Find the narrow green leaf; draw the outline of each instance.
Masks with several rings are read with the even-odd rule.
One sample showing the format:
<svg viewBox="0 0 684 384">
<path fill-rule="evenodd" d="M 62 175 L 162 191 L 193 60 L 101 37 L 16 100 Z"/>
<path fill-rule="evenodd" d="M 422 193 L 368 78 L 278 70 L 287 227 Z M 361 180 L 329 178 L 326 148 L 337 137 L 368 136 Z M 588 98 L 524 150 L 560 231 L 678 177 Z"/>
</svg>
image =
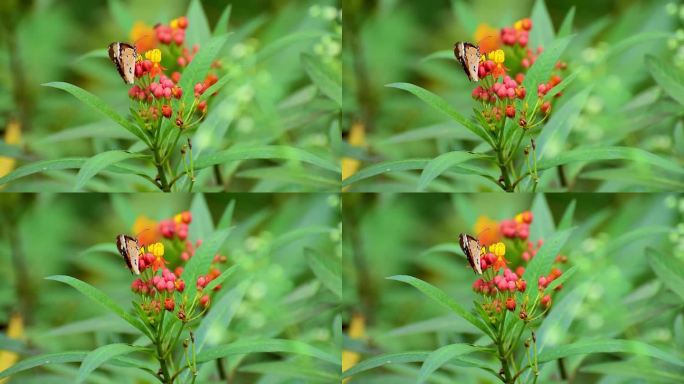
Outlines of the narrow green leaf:
<svg viewBox="0 0 684 384">
<path fill-rule="evenodd" d="M 418 190 L 421 191 L 425 189 L 430 182 L 449 169 L 454 166 L 461 163 L 472 160 L 485 158 L 489 156 L 480 154 L 461 151 L 447 152 L 430 161 L 424 169 L 421 175 L 418 185 Z"/>
<path fill-rule="evenodd" d="M 576 12 L 575 6 L 572 6 L 566 15 L 559 29 L 557 37 L 561 38 L 569 36 L 572 32 L 573 22 L 574 22 L 575 10 Z"/>
<path fill-rule="evenodd" d="M 127 312 L 100 290 L 82 281 L 70 276 L 60 275 L 56 275 L 54 276 L 46 277 L 46 279 L 61 282 L 71 286 L 90 299 L 117 315 L 149 337 L 151 337 L 150 331 L 147 328 L 141 321 Z M 195 284 L 187 284 L 193 286 Z"/>
<path fill-rule="evenodd" d="M 386 85 L 388 87 L 404 90 L 413 94 L 426 103 L 438 111 L 446 115 L 469 130 L 476 135 L 493 146 L 493 141 L 486 131 L 484 131 L 483 128 L 477 125 L 465 117 L 454 108 L 444 99 L 425 89 L 410 83 L 395 83 Z"/>
<path fill-rule="evenodd" d="M 195 161 L 195 169 L 202 169 L 217 164 L 223 164 L 231 161 L 261 159 L 271 160 L 275 159 L 299 161 L 310 164 L 335 172 L 340 172 L 340 166 L 299 148 L 284 146 L 260 146 L 256 147 L 236 147 L 213 153 L 201 156 Z"/>
<path fill-rule="evenodd" d="M 684 264 L 671 253 L 663 254 L 651 248 L 647 248 L 646 253 L 651 267 L 663 283 L 674 292 L 684 301 Z"/>
<path fill-rule="evenodd" d="M 538 161 L 545 158 L 555 157 L 560 153 L 564 151 L 566 142 L 570 132 L 585 105 L 591 91 L 592 87 L 587 88 L 575 95 L 563 105 L 556 113 L 552 114 L 550 119 L 546 124 L 536 141 L 537 145 L 537 157 Z"/>
<path fill-rule="evenodd" d="M 538 361 L 542 363 L 570 356 L 599 353 L 628 353 L 649 356 L 673 364 L 680 366 L 684 366 L 684 362 L 680 357 L 640 341 L 613 339 L 607 340 L 590 340 L 580 341 L 572 344 L 550 347 L 538 355 Z"/>
<path fill-rule="evenodd" d="M 555 231 L 555 225 L 552 214 L 546 199 L 546 195 L 542 194 L 536 194 L 533 200 L 531 209 L 534 219 L 535 225 L 531 226 L 530 231 L 530 238 L 535 240 L 540 239 L 545 239 L 552 235 Z"/>
<path fill-rule="evenodd" d="M 127 344 L 116 343 L 114 344 L 109 344 L 98 348 L 87 354 L 87 355 L 83 360 L 78 372 L 76 383 L 82 383 L 87 378 L 90 373 L 109 360 L 115 357 L 149 349 L 144 347 L 127 345 Z"/>
<path fill-rule="evenodd" d="M 572 36 L 562 38 L 558 38 L 549 46 L 544 46 L 545 49 L 530 68 L 523 82 L 523 86 L 529 90 L 536 90 L 536 86 L 540 83 L 548 81 L 555 66 L 561 55 L 571 40 Z M 538 98 L 538 93 L 534 91 L 528 91 L 524 103 L 533 106 L 536 102 Z M 537 29 L 536 24 L 533 31 Z"/>
<path fill-rule="evenodd" d="M 618 377 L 627 377 L 637 379 L 642 379 L 638 382 L 653 383 L 657 382 L 670 383 L 684 383 L 684 376 L 675 372 L 668 372 L 657 366 L 649 362 L 644 362 L 633 359 L 628 361 L 620 361 L 594 364 L 587 366 L 581 368 L 581 372 L 603 374 L 606 378 L 610 377 L 612 381 Z"/>
<path fill-rule="evenodd" d="M 453 50 L 440 50 L 428 55 L 421 59 L 421 63 L 423 63 L 434 60 L 454 60 L 455 58 Z"/>
<path fill-rule="evenodd" d="M 190 258 L 185 267 L 183 272 L 182 277 L 186 284 L 185 292 L 192 301 L 197 290 L 196 282 L 199 276 L 208 273 L 209 269 L 214 257 L 218 252 L 230 233 L 232 228 L 226 228 L 214 232 L 206 238 L 198 248 L 192 258 Z"/>
<path fill-rule="evenodd" d="M 559 277 L 555 279 L 549 284 L 545 290 L 545 291 L 550 292 L 554 290 L 554 289 L 562 284 L 566 281 L 576 272 L 577 268 L 578 267 L 574 266 L 569 269 L 563 272 L 563 274 Z"/>
<path fill-rule="evenodd" d="M 342 83 L 341 76 L 334 74 L 332 70 L 326 66 L 326 64 L 316 57 L 310 54 L 304 53 L 301 57 L 302 64 L 304 69 L 317 87 L 328 97 L 337 103 L 341 108 L 342 102 Z"/>
<path fill-rule="evenodd" d="M 214 29 L 212 36 L 218 36 L 227 33 L 228 31 L 229 22 L 232 10 L 232 4 L 228 4 L 222 13 L 217 22 Z"/>
<path fill-rule="evenodd" d="M 542 46 L 545 48 L 554 40 L 555 32 L 554 34 L 553 24 L 544 1 L 545 0 L 536 0 L 531 13 L 531 20 L 534 27 L 530 33 L 530 42 L 533 47 Z"/>
<path fill-rule="evenodd" d="M 587 284 L 582 284 L 576 287 L 561 299 L 558 303 L 554 303 L 553 307 L 547 317 L 545 318 L 537 332 L 537 343 L 538 353 L 544 350 L 547 345 L 557 345 L 562 342 L 572 322 L 580 312 L 580 308 L 586 295 L 589 291 L 591 287 L 591 283 Z M 551 291 L 554 287 L 550 285 L 557 286 L 575 273 L 577 267 L 575 266 L 564 272 L 562 276 L 554 281 L 547 287 L 547 291 Z"/>
<path fill-rule="evenodd" d="M 307 383 L 315 383 L 319 382 L 326 383 L 336 383 L 340 381 L 339 373 L 329 372 L 311 364 L 304 364 L 291 361 L 276 361 L 272 362 L 267 362 L 250 364 L 239 368 L 239 372 L 249 372 L 269 376 L 283 377 L 303 379 Z"/>
<path fill-rule="evenodd" d="M 183 72 L 181 76 L 180 85 L 184 92 L 183 101 L 186 105 L 191 105 L 194 97 L 192 90 L 195 84 L 203 80 L 209 70 L 212 63 L 219 52 L 226 42 L 229 36 L 228 33 L 211 38 L 207 43 L 202 42 L 201 48 L 196 54 L 193 59 Z"/>
<path fill-rule="evenodd" d="M 328 353 L 303 342 L 295 340 L 277 339 L 257 339 L 253 340 L 236 341 L 230 344 L 221 345 L 207 348 L 196 356 L 197 363 L 202 363 L 223 357 L 256 353 L 285 353 L 302 355 L 311 357 L 328 362 L 335 365 L 341 365 L 340 361 L 340 357 Z"/>
<path fill-rule="evenodd" d="M 234 274 L 237 270 L 238 265 L 234 265 L 229 268 L 225 270 L 217 277 L 212 280 L 211 281 L 205 288 L 206 291 L 210 292 L 228 278 Z"/>
<path fill-rule="evenodd" d="M 680 350 L 684 350 L 684 316 L 680 312 L 675 319 L 674 326 L 673 325 L 674 333 L 673 331 L 676 348 Z"/>
<path fill-rule="evenodd" d="M 569 228 L 572 226 L 572 222 L 576 206 L 576 200 L 573 199 L 569 205 L 567 206 L 565 211 L 558 225 L 558 230 L 564 230 Z"/>
<path fill-rule="evenodd" d="M 421 253 L 421 257 L 426 256 L 433 253 L 442 253 L 440 252 L 450 253 L 465 257 L 461 248 L 459 244 L 455 243 L 443 243 L 434 246 L 426 250 Z"/>
<path fill-rule="evenodd" d="M 360 362 L 342 373 L 342 378 L 347 378 L 359 373 L 386 365 L 393 364 L 398 364 L 418 362 L 423 362 L 430 354 L 430 352 L 420 351 L 415 352 L 408 352 L 385 354 L 373 357 Z"/>
<path fill-rule="evenodd" d="M 451 344 L 440 348 L 429 354 L 421 367 L 417 380 L 417 384 L 425 383 L 431 374 L 443 365 L 455 357 L 483 350 L 485 348 L 464 344 Z"/>
<path fill-rule="evenodd" d="M 125 118 L 115 111 L 101 99 L 87 91 L 72 84 L 61 82 L 49 82 L 41 85 L 63 90 L 71 94 L 85 104 L 109 118 L 149 145 L 150 143 L 149 139 L 146 134 L 142 129 Z"/>
<path fill-rule="evenodd" d="M 211 308 L 201 321 L 195 332 L 195 343 L 196 353 L 200 353 L 203 349 L 208 336 L 212 328 L 216 327 L 220 329 L 227 329 L 231 323 L 232 319 L 241 303 L 245 292 L 250 284 L 243 282 L 222 296 L 216 303 L 212 303 Z M 231 270 L 234 271 L 236 266 L 234 266 L 225 272 Z M 226 274 L 225 273 L 216 278 L 219 279 Z M 205 289 L 210 290 L 209 285 Z"/>
<path fill-rule="evenodd" d="M 565 164 L 576 162 L 592 162 L 606 160 L 627 160 L 658 167 L 679 174 L 684 174 L 684 168 L 675 162 L 661 157 L 641 149 L 629 147 L 585 147 L 563 152 L 552 158 L 540 161 L 537 166 L 538 170 L 542 170 Z"/>
<path fill-rule="evenodd" d="M 227 228 L 231 226 L 236 200 L 232 199 L 229 203 L 222 215 L 217 226 L 217 229 L 223 229 Z"/>
<path fill-rule="evenodd" d="M 113 164 L 126 160 L 133 159 L 138 159 L 146 157 L 145 155 L 116 150 L 102 152 L 92 157 L 85 162 L 78 173 L 74 189 L 76 191 L 82 189 L 89 180 L 101 171 Z"/>
<path fill-rule="evenodd" d="M 191 0 L 187 13 L 188 25 L 186 32 L 186 36 L 187 46 L 199 45 L 203 50 L 204 44 L 211 37 L 210 27 L 205 13 L 202 7 L 201 1 L 197 0 Z"/>
<path fill-rule="evenodd" d="M 342 186 L 346 187 L 356 182 L 379 175 L 386 173 L 413 170 L 422 170 L 430 161 L 426 159 L 410 159 L 408 160 L 402 160 L 385 162 L 372 165 L 362 169 L 353 175 L 347 178 L 342 181 Z"/>
<path fill-rule="evenodd" d="M 79 169 L 86 160 L 83 158 L 61 158 L 63 159 L 51 160 L 47 160 L 39 161 L 22 166 L 16 169 L 3 177 L 0 178 L 0 185 L 13 181 L 17 179 L 37 173 L 55 170 L 74 169 Z"/>
<path fill-rule="evenodd" d="M 467 311 L 447 294 L 443 291 L 424 281 L 411 276 L 403 275 L 389 277 L 388 279 L 403 282 L 411 285 L 439 304 L 449 309 L 483 331 L 486 334 L 493 338 L 493 334 L 491 330 L 471 313 Z"/>
<path fill-rule="evenodd" d="M 529 263 L 524 273 L 523 278 L 531 289 L 536 288 L 539 278 L 543 275 L 549 273 L 556 257 L 574 229 L 572 228 L 561 231 L 557 231 L 549 238 L 545 240 L 543 245 Z"/>
<path fill-rule="evenodd" d="M 327 257 L 312 249 L 306 247 L 305 251 L 305 255 L 308 263 L 315 275 L 322 284 L 338 297 L 342 299 L 342 279 L 337 260 Z"/>
<path fill-rule="evenodd" d="M 22 371 L 49 364 L 57 364 L 77 362 L 81 361 L 86 357 L 88 353 L 83 351 L 76 351 L 72 352 L 65 352 L 45 354 L 31 357 L 22 360 L 0 372 L 0 378 L 4 378 Z"/>
<path fill-rule="evenodd" d="M 305 41 L 315 39 L 320 39 L 326 35 L 318 31 L 303 31 L 288 34 L 275 40 L 256 52 L 256 58 L 257 62 L 261 62 L 270 58 L 279 52 L 295 44 Z M 331 80 L 335 83 L 339 83 L 338 86 L 341 87 L 341 79 L 337 82 L 334 75 L 327 66 L 316 57 L 311 57 L 316 61 L 315 65 L 321 65 L 325 67 L 320 69 L 324 71 L 326 76 L 331 76 Z M 316 84 L 318 84 L 311 74 L 309 75 Z M 340 91 L 340 98 L 341 96 L 341 88 Z"/>
<path fill-rule="evenodd" d="M 121 0 L 109 0 L 108 3 L 110 12 L 113 20 L 117 23 L 121 31 L 131 31 L 134 24 L 134 19 L 128 11 L 121 2 Z"/>
<path fill-rule="evenodd" d="M 681 69 L 677 69 L 671 62 L 665 61 L 654 57 L 654 56 L 649 55 L 645 57 L 646 66 L 655 80 L 663 89 L 667 94 L 681 104 L 684 105 L 684 73 Z"/>
<path fill-rule="evenodd" d="M 198 193 L 193 196 L 190 206 L 190 211 L 192 215 L 192 224 L 189 229 L 189 238 L 192 240 L 202 239 L 210 235 L 214 230 L 213 219 L 209 208 L 203 193 Z"/>
</svg>

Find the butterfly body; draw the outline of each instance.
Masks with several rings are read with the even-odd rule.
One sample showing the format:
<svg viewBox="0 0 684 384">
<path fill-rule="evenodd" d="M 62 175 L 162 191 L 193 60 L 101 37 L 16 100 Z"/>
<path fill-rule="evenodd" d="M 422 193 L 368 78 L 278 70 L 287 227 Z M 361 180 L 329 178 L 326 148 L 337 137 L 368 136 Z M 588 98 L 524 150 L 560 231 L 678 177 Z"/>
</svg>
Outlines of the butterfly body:
<svg viewBox="0 0 684 384">
<path fill-rule="evenodd" d="M 460 246 L 467 258 L 469 263 L 473 269 L 477 274 L 482 274 L 481 263 L 480 265 L 481 252 L 482 246 L 479 240 L 467 234 L 459 234 L 459 242 Z"/>
<path fill-rule="evenodd" d="M 133 84 L 135 80 L 135 66 L 137 58 L 137 52 L 135 47 L 129 43 L 121 42 L 114 42 L 109 45 L 108 49 L 109 57 L 115 65 L 119 74 L 126 84 Z"/>
<path fill-rule="evenodd" d="M 467 42 L 459 42 L 455 44 L 454 53 L 457 60 L 463 68 L 469 80 L 476 82 L 479 80 L 479 76 L 478 72 L 481 54 L 479 47 Z"/>
<path fill-rule="evenodd" d="M 117 249 L 124 259 L 128 268 L 136 275 L 140 275 L 139 264 L 139 260 L 141 251 L 140 246 L 137 240 L 129 235 L 121 234 L 116 237 L 116 241 Z"/>
</svg>

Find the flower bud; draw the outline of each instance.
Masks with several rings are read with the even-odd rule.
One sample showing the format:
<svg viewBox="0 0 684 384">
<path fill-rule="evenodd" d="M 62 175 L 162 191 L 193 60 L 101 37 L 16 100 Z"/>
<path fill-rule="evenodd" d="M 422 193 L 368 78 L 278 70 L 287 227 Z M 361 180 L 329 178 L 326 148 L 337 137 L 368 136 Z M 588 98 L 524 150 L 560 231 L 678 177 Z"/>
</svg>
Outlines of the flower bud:
<svg viewBox="0 0 684 384">
<path fill-rule="evenodd" d="M 516 307 L 516 303 L 514 299 L 515 298 L 509 297 L 506 301 L 506 308 L 510 311 L 514 311 Z"/>
<path fill-rule="evenodd" d="M 175 303 L 173 299 L 173 298 L 168 297 L 170 298 L 166 298 L 164 302 L 164 306 L 167 311 L 171 312 L 173 311 L 175 307 Z"/>
</svg>

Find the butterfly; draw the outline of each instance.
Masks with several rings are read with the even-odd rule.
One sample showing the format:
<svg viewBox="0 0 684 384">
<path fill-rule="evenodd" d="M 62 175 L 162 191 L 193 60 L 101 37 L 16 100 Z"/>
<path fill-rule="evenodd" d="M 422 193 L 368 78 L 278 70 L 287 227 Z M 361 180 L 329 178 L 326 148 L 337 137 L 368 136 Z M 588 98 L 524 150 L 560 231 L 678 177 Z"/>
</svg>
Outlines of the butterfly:
<svg viewBox="0 0 684 384">
<path fill-rule="evenodd" d="M 454 47 L 454 53 L 456 58 L 463 68 L 469 80 L 476 82 L 479 80 L 478 71 L 481 55 L 479 46 L 477 46 L 467 42 L 457 42 Z"/>
<path fill-rule="evenodd" d="M 482 274 L 482 271 L 480 261 L 482 245 L 478 239 L 467 234 L 463 233 L 459 235 L 459 242 L 460 246 L 467 258 L 470 264 L 474 271 L 478 274 Z"/>
<path fill-rule="evenodd" d="M 129 269 L 136 275 L 140 275 L 139 264 L 139 260 L 141 252 L 140 245 L 137 239 L 130 236 L 123 234 L 121 234 L 116 237 L 117 249 L 124 259 Z"/>
<path fill-rule="evenodd" d="M 126 84 L 133 84 L 135 79 L 135 66 L 137 58 L 137 50 L 133 45 L 123 42 L 113 42 L 108 46 L 109 57 L 115 65 L 119 74 Z"/>
</svg>

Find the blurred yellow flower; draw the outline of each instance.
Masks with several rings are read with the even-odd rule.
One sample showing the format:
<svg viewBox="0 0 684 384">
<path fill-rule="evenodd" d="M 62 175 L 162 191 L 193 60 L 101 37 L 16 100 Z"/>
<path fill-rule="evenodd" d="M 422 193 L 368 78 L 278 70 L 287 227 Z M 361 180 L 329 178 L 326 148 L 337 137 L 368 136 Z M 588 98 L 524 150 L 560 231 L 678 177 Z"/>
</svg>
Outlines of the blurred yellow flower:
<svg viewBox="0 0 684 384">
<path fill-rule="evenodd" d="M 10 120 L 7 125 L 4 140 L 5 144 L 12 145 L 17 145 L 20 143 L 22 135 L 21 134 L 21 126 L 18 121 L 14 120 Z M 9 157 L 4 157 L 0 156 L 0 178 L 6 175 L 12 171 L 16 165 L 16 159 Z"/>
<path fill-rule="evenodd" d="M 157 47 L 157 43 L 154 28 L 138 20 L 133 26 L 130 33 L 131 40 L 136 47 L 139 52 L 143 52 L 151 50 Z"/>
<path fill-rule="evenodd" d="M 365 332 L 365 320 L 364 316 L 356 312 L 352 317 L 348 331 L 349 338 L 354 340 L 363 339 Z M 343 372 L 351 368 L 359 362 L 360 358 L 360 354 L 353 351 L 343 350 L 342 357 L 342 370 Z M 351 379 L 347 378 L 341 382 L 345 384 Z"/>
<path fill-rule="evenodd" d="M 491 52 L 499 48 L 500 45 L 498 35 L 499 37 L 499 31 L 495 28 L 485 23 L 483 23 L 478 25 L 474 34 L 474 39 L 477 44 L 479 44 L 480 52 L 485 53 Z"/>
<path fill-rule="evenodd" d="M 479 216 L 474 226 L 474 231 L 477 235 L 479 241 L 484 245 L 489 245 L 499 241 L 500 239 L 499 231 L 499 227 L 498 223 L 494 220 L 486 216 Z"/>
<path fill-rule="evenodd" d="M 133 226 L 132 231 L 137 237 L 140 244 L 144 246 L 158 241 L 159 235 L 157 222 L 145 216 L 138 216 Z"/>
<path fill-rule="evenodd" d="M 497 64 L 500 64 L 504 63 L 505 59 L 505 54 L 503 50 L 499 49 L 496 50 L 488 54 L 488 58 Z"/>
<path fill-rule="evenodd" d="M 350 146 L 355 147 L 363 147 L 365 144 L 365 128 L 363 124 L 359 122 L 355 122 L 352 126 L 349 133 L 348 142 Z M 351 176 L 357 172 L 360 166 L 360 161 L 356 159 L 352 158 L 344 157 L 342 160 L 342 178 L 343 180 Z"/>
<path fill-rule="evenodd" d="M 24 330 L 23 318 L 18 314 L 13 314 L 9 320 L 6 337 L 10 339 L 22 339 L 24 335 L 23 329 Z M 0 371 L 4 371 L 14 365 L 18 361 L 19 357 L 17 353 L 9 351 L 0 351 Z M 0 379 L 0 384 L 4 383 L 10 378 Z"/>
</svg>

